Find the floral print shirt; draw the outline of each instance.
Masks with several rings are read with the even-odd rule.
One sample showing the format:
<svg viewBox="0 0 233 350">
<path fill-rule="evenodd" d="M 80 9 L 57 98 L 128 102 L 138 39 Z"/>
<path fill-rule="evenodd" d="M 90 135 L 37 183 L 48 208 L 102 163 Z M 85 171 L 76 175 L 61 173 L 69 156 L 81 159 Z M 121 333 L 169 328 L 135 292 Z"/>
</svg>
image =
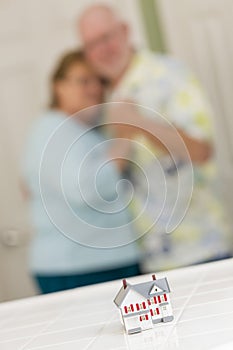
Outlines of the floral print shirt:
<svg viewBox="0 0 233 350">
<path fill-rule="evenodd" d="M 145 271 L 152 270 L 160 270 L 178 267 L 223 257 L 230 254 L 229 247 L 230 238 L 229 231 L 217 188 L 217 175 L 214 156 L 209 159 L 202 165 L 192 164 L 192 175 L 188 169 L 188 166 L 177 160 L 178 168 L 177 172 L 171 158 L 152 145 L 141 136 L 140 141 L 145 147 L 138 148 L 134 155 L 134 161 L 138 162 L 146 174 L 150 187 L 147 194 L 139 171 L 135 170 L 133 174 L 134 188 L 134 196 L 131 207 L 133 215 L 140 214 L 147 198 L 149 203 L 137 222 L 137 229 L 149 232 L 143 236 L 141 243 L 145 253 L 145 260 L 144 267 Z M 211 111 L 204 93 L 196 77 L 180 62 L 169 56 L 156 54 L 148 51 L 140 51 L 135 53 L 132 61 L 128 70 L 119 83 L 109 95 L 111 102 L 129 100 L 141 106 L 143 112 L 152 118 L 156 115 L 152 110 L 159 112 L 173 125 L 192 137 L 201 140 L 212 141 L 211 116 Z M 190 178 L 193 174 L 193 186 L 191 198 L 186 212 L 181 208 L 184 217 L 171 234 L 166 233 L 166 223 L 169 219 L 174 203 L 174 195 L 177 189 L 177 178 L 181 177 L 182 187 L 180 192 L 181 196 L 190 190 L 185 186 L 190 186 Z M 162 207 L 163 198 L 161 189 L 164 183 L 163 174 L 165 175 L 167 193 L 169 198 L 165 208 L 154 226 L 148 230 L 149 224 L 154 222 L 154 218 Z M 150 149 L 156 156 L 158 166 L 155 166 L 155 162 L 150 154 Z"/>
</svg>

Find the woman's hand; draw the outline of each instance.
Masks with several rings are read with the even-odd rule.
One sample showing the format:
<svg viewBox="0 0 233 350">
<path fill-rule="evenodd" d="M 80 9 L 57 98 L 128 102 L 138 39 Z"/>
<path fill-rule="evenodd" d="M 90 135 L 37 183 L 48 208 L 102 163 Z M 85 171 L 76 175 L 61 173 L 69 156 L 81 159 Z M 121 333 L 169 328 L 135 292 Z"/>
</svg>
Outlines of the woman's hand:
<svg viewBox="0 0 233 350">
<path fill-rule="evenodd" d="M 139 134 L 141 128 L 143 124 L 142 122 L 142 118 L 138 116 L 137 107 L 132 101 L 123 101 L 111 103 L 107 110 L 107 124 L 115 136 L 119 138 L 126 138 L 130 139 L 134 137 L 138 132 Z"/>
<path fill-rule="evenodd" d="M 109 151 L 109 154 L 110 160 L 114 160 L 115 163 L 120 171 L 123 171 L 127 166 L 128 162 L 128 158 L 129 160 L 132 149 L 132 145 L 130 140 L 126 138 L 114 138 L 112 141 L 112 145 Z"/>
</svg>

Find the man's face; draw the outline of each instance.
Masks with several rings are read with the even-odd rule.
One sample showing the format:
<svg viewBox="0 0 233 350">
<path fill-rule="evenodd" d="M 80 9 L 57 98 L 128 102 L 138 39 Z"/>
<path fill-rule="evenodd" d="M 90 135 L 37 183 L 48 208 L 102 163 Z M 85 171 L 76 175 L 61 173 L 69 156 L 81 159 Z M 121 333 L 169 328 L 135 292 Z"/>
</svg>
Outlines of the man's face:
<svg viewBox="0 0 233 350">
<path fill-rule="evenodd" d="M 118 78 L 124 70 L 128 60 L 128 53 L 130 49 L 128 37 L 128 27 L 123 23 L 109 19 L 96 16 L 91 19 L 85 19 L 80 27 L 80 30 L 84 46 L 85 53 L 88 60 L 99 75 L 110 80 Z"/>
</svg>

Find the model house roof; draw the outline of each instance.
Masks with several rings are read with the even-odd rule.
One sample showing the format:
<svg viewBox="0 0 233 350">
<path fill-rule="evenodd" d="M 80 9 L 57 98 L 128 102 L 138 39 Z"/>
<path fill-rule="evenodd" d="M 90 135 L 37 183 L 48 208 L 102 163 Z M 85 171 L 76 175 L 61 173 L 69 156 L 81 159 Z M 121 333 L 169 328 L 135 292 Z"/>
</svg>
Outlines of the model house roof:
<svg viewBox="0 0 233 350">
<path fill-rule="evenodd" d="M 151 281 L 146 282 L 132 285 L 128 283 L 124 280 L 122 288 L 120 290 L 114 300 L 114 303 L 119 307 L 121 306 L 128 293 L 133 290 L 146 299 L 148 299 L 154 296 L 160 295 L 164 293 L 170 293 L 170 290 L 168 282 L 166 278 L 161 278 L 163 279 L 157 279 L 159 280 L 154 279 Z"/>
<path fill-rule="evenodd" d="M 128 283 L 126 288 L 125 288 L 122 286 L 115 298 L 114 301 L 115 304 L 119 307 L 120 307 L 128 293 L 132 290 L 132 286 L 129 284 Z"/>
</svg>

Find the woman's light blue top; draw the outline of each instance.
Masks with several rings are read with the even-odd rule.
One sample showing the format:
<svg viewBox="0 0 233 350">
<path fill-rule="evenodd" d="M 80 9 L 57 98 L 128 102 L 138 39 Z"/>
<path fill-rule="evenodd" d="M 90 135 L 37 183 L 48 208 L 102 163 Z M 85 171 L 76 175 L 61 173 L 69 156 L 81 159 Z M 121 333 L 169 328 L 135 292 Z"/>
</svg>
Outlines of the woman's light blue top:
<svg viewBox="0 0 233 350">
<path fill-rule="evenodd" d="M 131 220 L 127 207 L 127 202 L 124 196 L 124 186 L 114 162 L 108 160 L 108 150 L 110 145 L 98 131 L 90 130 L 78 120 L 69 117 L 58 111 L 52 110 L 47 112 L 34 123 L 26 147 L 22 169 L 24 179 L 30 191 L 30 205 L 32 221 L 35 232 L 32 242 L 30 253 L 30 268 L 33 273 L 51 275 L 81 273 L 98 271 L 125 266 L 139 261 L 139 251 L 135 242 L 136 236 L 132 229 Z"/>
</svg>

